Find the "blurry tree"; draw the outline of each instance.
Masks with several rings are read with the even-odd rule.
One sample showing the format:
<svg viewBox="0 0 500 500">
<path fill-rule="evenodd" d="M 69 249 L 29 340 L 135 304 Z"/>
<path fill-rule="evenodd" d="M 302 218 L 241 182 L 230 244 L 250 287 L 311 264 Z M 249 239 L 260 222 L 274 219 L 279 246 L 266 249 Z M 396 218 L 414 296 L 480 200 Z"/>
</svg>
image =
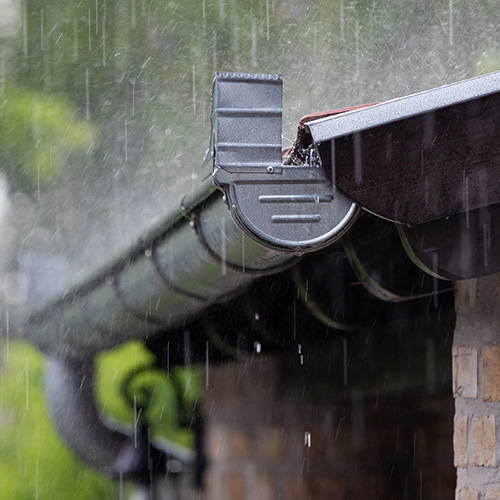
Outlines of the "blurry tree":
<svg viewBox="0 0 500 500">
<path fill-rule="evenodd" d="M 12 188 L 31 192 L 34 186 L 44 185 L 59 175 L 72 160 L 75 152 L 80 153 L 88 148 L 95 136 L 95 127 L 77 116 L 71 103 L 65 98 L 18 87 L 6 85 L 0 95 L 0 167 L 7 175 Z"/>
<path fill-rule="evenodd" d="M 42 355 L 26 344 L 12 342 L 3 346 L 0 375 L 1 385 L 0 426 L 0 498 L 12 500 L 49 500 L 55 498 L 81 500 L 109 499 L 113 500 L 117 499 L 117 486 L 82 464 L 67 448 L 55 431 L 45 403 L 42 381 L 44 361 Z"/>
</svg>

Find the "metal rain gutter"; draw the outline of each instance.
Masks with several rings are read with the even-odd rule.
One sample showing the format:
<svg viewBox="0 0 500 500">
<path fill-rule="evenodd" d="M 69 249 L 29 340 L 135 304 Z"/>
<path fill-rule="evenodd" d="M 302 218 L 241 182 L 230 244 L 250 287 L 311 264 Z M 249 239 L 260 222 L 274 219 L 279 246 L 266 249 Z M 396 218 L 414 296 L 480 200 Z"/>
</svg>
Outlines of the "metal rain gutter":
<svg viewBox="0 0 500 500">
<path fill-rule="evenodd" d="M 182 201 L 181 207 L 148 232 L 122 256 L 54 301 L 31 314 L 20 328 L 22 335 L 48 355 L 46 374 L 46 395 L 55 425 L 66 442 L 82 460 L 108 475 L 134 478 L 143 481 L 149 477 L 151 461 L 158 464 L 164 462 L 163 473 L 168 473 L 171 462 L 193 463 L 194 457 L 181 455 L 175 450 L 159 448 L 146 437 L 138 444 L 135 437 L 108 427 L 100 418 L 93 391 L 94 358 L 99 351 L 114 347 L 128 340 L 159 336 L 191 319 L 211 304 L 227 300 L 242 292 L 256 277 L 278 272 L 296 263 L 298 256 L 333 242 L 347 230 L 358 211 L 357 206 L 336 192 L 322 170 L 315 167 L 293 168 L 281 165 L 282 80 L 277 76 L 218 73 L 215 79 L 213 93 L 213 172 L 199 188 Z"/>
<path fill-rule="evenodd" d="M 383 218 L 405 224 L 404 233 L 411 241 L 413 227 L 427 235 L 429 221 L 437 220 L 437 236 L 454 215 L 500 203 L 497 181 L 500 168 L 500 125 L 497 118 L 500 107 L 500 73 L 494 73 L 406 97 L 304 123 L 309 142 L 302 144 L 305 161 L 291 165 L 281 159 L 282 79 L 277 75 L 257 75 L 234 73 L 216 73 L 213 90 L 212 173 L 198 189 L 183 200 L 181 207 L 144 235 L 137 244 L 117 260 L 42 309 L 31 314 L 21 327 L 23 335 L 45 352 L 75 358 L 87 357 L 130 339 L 142 339 L 178 327 L 211 304 L 232 298 L 259 276 L 274 273 L 294 264 L 298 256 L 320 249 L 340 239 L 351 226 L 361 208 Z M 418 249 L 418 241 L 410 244 L 419 259 L 433 260 Z M 464 231 L 454 230 L 458 239 Z M 490 265 L 482 274 L 492 271 Z"/>
<path fill-rule="evenodd" d="M 213 173 L 198 190 L 184 199 L 180 208 L 151 230 L 121 257 L 79 285 L 67 291 L 58 299 L 31 314 L 21 327 L 22 335 L 47 354 L 74 359 L 86 359 L 103 349 L 111 348 L 130 339 L 142 339 L 175 328 L 210 305 L 235 296 L 259 276 L 278 272 L 295 263 L 298 256 L 325 246 L 340 238 L 353 222 L 358 212 L 358 206 L 335 190 L 321 167 L 281 165 L 282 80 L 280 76 L 216 73 L 213 92 L 214 126 Z"/>
<path fill-rule="evenodd" d="M 298 257 L 337 242 L 353 224 L 361 207 L 389 220 L 428 224 L 429 214 L 448 215 L 461 212 L 452 196 L 447 206 L 428 205 L 428 214 L 414 220 L 424 196 L 414 186 L 424 186 L 432 172 L 455 178 L 457 165 L 463 156 L 456 148 L 456 137 L 479 134 L 481 150 L 468 152 L 473 161 L 461 167 L 473 187 L 482 180 L 474 174 L 479 159 L 496 177 L 498 141 L 495 101 L 500 105 L 500 76 L 496 75 L 437 89 L 415 96 L 305 123 L 313 142 L 303 145 L 306 161 L 294 166 L 281 160 L 282 81 L 280 76 L 216 73 L 213 91 L 213 171 L 200 188 L 182 200 L 181 207 L 152 229 L 119 258 L 54 301 L 31 314 L 20 327 L 21 334 L 49 356 L 47 394 L 56 425 L 72 448 L 87 462 L 111 474 L 140 474 L 150 445 L 146 441 L 139 454 L 131 452 L 131 437 L 109 429 L 101 422 L 91 394 L 94 354 L 132 339 L 145 339 L 181 326 L 210 305 L 236 296 L 260 276 L 275 273 L 295 264 Z M 409 167 L 399 176 L 400 159 L 412 149 L 422 154 L 418 175 Z M 479 208 L 500 201 L 493 189 L 476 203 Z M 478 115 L 489 127 L 472 127 Z M 411 139 L 410 143 L 394 140 L 399 132 Z M 440 223 L 433 234 L 440 235 L 443 227 Z M 73 436 L 76 420 L 81 431 Z M 437 192 L 444 186 L 436 181 Z M 494 131 L 486 138 L 484 130 Z M 411 208 L 402 214 L 403 205 Z M 425 235 L 430 227 L 422 225 Z M 436 195 L 437 204 L 444 200 Z"/>
</svg>

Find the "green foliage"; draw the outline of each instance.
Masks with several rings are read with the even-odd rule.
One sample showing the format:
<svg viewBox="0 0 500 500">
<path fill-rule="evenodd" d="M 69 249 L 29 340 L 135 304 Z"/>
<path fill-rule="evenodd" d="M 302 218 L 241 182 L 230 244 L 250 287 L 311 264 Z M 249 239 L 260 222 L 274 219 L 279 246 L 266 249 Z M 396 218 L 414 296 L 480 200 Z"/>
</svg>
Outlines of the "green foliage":
<svg viewBox="0 0 500 500">
<path fill-rule="evenodd" d="M 12 341 L 9 346 L 2 344 L 0 385 L 0 498 L 10 500 L 39 500 L 57 498 L 78 500 L 117 499 L 117 484 L 85 466 L 75 457 L 62 441 L 55 430 L 45 402 L 43 387 L 44 360 L 42 355 L 28 344 Z M 96 379 L 98 400 L 104 411 L 124 428 L 133 426 L 134 418 L 133 399 L 136 395 L 137 407 L 151 426 L 153 436 L 160 441 L 167 440 L 183 448 L 193 448 L 193 434 L 185 425 L 190 420 L 199 394 L 198 375 L 197 370 L 187 370 L 176 367 L 169 376 L 153 367 L 154 357 L 140 342 L 131 342 L 124 347 L 99 355 Z M 128 376 L 131 380 L 124 391 L 124 384 Z M 138 376 L 130 377 L 131 373 Z"/>
<path fill-rule="evenodd" d="M 42 356 L 31 347 L 23 343 L 10 343 L 10 347 L 3 344 L 2 368 L 0 372 L 1 393 L 0 412 L 0 495 L 3 500 L 47 500 L 55 498 L 79 500 L 112 499 L 117 498 L 117 487 L 115 483 L 102 477 L 79 462 L 64 445 L 56 433 L 45 405 L 42 383 L 44 362 Z"/>
<path fill-rule="evenodd" d="M 99 354 L 97 362 L 96 385 L 98 402 L 106 414 L 124 428 L 132 428 L 135 421 L 141 420 L 149 425 L 153 439 L 166 440 L 184 448 L 194 448 L 194 435 L 189 428 L 200 392 L 198 369 L 175 366 L 168 375 L 155 366 L 153 355 L 138 341 L 133 341 L 117 349 Z"/>
<path fill-rule="evenodd" d="M 72 153 L 84 151 L 89 147 L 96 135 L 96 127 L 76 115 L 74 106 L 65 98 L 25 89 L 6 86 L 0 96 L 0 150 L 1 168 L 7 172 L 10 180 L 17 187 L 30 188 L 38 184 L 44 185 L 63 172 L 67 163 L 71 161 Z"/>
</svg>

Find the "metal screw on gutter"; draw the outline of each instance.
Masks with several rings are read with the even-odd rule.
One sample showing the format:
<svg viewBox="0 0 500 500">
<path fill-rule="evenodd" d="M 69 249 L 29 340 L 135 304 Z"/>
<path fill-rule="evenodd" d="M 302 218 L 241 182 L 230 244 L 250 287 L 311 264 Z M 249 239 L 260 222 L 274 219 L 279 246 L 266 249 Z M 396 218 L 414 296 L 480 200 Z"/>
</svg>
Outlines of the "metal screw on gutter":
<svg viewBox="0 0 500 500">
<path fill-rule="evenodd" d="M 273 166 L 269 166 L 267 167 L 267 171 L 269 174 L 273 174 L 274 172 L 274 168 Z"/>
</svg>

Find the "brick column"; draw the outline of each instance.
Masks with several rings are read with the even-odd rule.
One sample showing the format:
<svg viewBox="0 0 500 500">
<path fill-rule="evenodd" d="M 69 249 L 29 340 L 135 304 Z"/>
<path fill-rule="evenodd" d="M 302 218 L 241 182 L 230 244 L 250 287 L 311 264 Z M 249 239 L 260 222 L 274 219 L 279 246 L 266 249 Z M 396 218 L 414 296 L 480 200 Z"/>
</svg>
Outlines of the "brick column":
<svg viewBox="0 0 500 500">
<path fill-rule="evenodd" d="M 455 399 L 454 443 L 454 459 L 457 470 L 456 500 L 500 500 L 500 405 L 500 274 L 477 279 L 458 282 L 456 286 L 456 323 L 453 350 L 453 392 Z"/>
</svg>

